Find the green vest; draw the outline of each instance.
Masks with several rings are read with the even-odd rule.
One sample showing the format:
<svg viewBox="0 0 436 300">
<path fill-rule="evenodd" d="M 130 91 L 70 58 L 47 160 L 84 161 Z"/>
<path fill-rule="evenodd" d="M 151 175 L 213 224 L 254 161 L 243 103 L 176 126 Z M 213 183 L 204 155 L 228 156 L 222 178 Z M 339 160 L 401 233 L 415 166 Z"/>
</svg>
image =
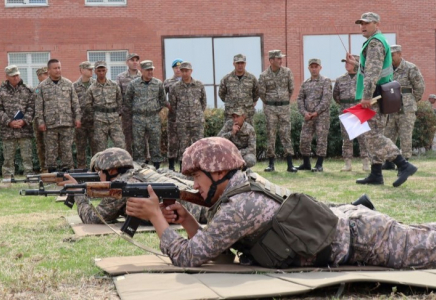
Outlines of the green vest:
<svg viewBox="0 0 436 300">
<path fill-rule="evenodd" d="M 383 34 L 379 32 L 368 39 L 363 45 L 360 55 L 360 63 L 357 76 L 357 81 L 356 94 L 355 99 L 360 101 L 363 97 L 364 83 L 364 72 L 365 68 L 366 58 L 363 54 L 364 50 L 368 45 L 371 40 L 375 38 L 382 42 L 385 48 L 386 52 L 381 73 L 379 78 L 376 84 L 380 85 L 384 84 L 393 80 L 393 75 L 392 58 L 389 44 L 387 42 Z"/>
</svg>

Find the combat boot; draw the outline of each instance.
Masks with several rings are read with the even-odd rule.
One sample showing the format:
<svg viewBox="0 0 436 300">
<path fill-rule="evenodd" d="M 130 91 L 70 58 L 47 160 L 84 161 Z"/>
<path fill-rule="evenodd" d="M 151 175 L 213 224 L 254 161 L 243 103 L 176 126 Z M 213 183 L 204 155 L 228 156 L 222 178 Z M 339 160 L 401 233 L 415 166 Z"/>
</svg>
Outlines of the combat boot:
<svg viewBox="0 0 436 300">
<path fill-rule="evenodd" d="M 175 158 L 169 158 L 169 170 L 175 171 L 175 165 L 174 167 L 175 162 Z"/>
<path fill-rule="evenodd" d="M 351 203 L 351 204 L 355 206 L 362 205 L 372 210 L 376 210 L 375 207 L 372 202 L 371 202 L 369 197 L 365 194 L 362 195 L 362 196 L 355 201 Z"/>
<path fill-rule="evenodd" d="M 311 170 L 311 168 L 310 157 L 308 156 L 303 156 L 303 164 L 302 164 L 296 169 L 301 170 Z"/>
<path fill-rule="evenodd" d="M 418 169 L 417 167 L 410 163 L 406 160 L 404 158 L 402 155 L 398 155 L 394 160 L 393 163 L 397 166 L 399 173 L 399 175 L 397 179 L 393 184 L 394 187 L 397 187 L 404 183 L 408 178 L 408 177 L 413 175 Z"/>
<path fill-rule="evenodd" d="M 352 171 L 351 159 L 347 158 L 345 159 L 344 160 L 345 164 L 343 168 L 342 167 L 341 172 L 347 172 Z"/>
<path fill-rule="evenodd" d="M 363 158 L 362 161 L 362 170 L 365 171 L 370 171 L 369 164 L 369 159 L 367 158 Z"/>
<path fill-rule="evenodd" d="M 310 170 L 313 172 L 323 172 L 323 163 L 324 157 L 318 157 L 315 167 Z"/>
<path fill-rule="evenodd" d="M 160 162 L 153 162 L 153 164 L 156 170 L 158 170 L 160 167 Z"/>
<path fill-rule="evenodd" d="M 385 161 L 385 162 L 382 166 L 382 170 L 395 170 L 395 164 L 393 162 Z"/>
<path fill-rule="evenodd" d="M 266 172 L 270 172 L 275 171 L 274 162 L 274 158 L 269 158 L 269 163 L 268 167 L 263 170 Z"/>
<path fill-rule="evenodd" d="M 290 172 L 295 173 L 299 170 L 293 166 L 292 157 L 293 156 L 289 155 L 287 157 L 287 172 Z"/>
<path fill-rule="evenodd" d="M 380 164 L 375 164 L 371 165 L 371 172 L 368 177 L 361 179 L 356 180 L 356 183 L 359 184 L 372 184 L 376 185 L 380 184 L 384 184 L 384 182 L 382 174 L 382 168 L 381 170 L 382 165 Z"/>
<path fill-rule="evenodd" d="M 180 173 L 182 173 L 182 159 L 179 164 L 180 164 Z"/>
</svg>

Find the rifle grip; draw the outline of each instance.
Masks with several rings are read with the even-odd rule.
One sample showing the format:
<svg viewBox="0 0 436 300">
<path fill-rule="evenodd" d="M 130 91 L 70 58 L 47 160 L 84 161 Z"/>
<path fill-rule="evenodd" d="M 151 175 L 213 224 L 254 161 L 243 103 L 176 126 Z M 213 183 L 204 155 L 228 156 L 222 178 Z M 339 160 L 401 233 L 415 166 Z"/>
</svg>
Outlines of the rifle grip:
<svg viewBox="0 0 436 300">
<path fill-rule="evenodd" d="M 175 203 L 176 200 L 174 199 L 163 199 L 162 203 L 163 203 L 165 207 L 169 206 Z M 174 212 L 176 215 L 175 221 L 176 220 L 178 220 L 178 215 L 176 210 L 174 210 Z"/>
</svg>

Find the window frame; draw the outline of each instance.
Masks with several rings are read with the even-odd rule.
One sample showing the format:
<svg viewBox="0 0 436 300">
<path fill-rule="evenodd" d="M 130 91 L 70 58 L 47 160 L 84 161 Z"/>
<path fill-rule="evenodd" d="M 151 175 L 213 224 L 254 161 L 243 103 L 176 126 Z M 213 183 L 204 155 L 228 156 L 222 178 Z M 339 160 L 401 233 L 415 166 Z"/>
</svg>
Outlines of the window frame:
<svg viewBox="0 0 436 300">
<path fill-rule="evenodd" d="M 34 70 L 33 69 L 44 67 L 46 67 L 48 62 L 51 58 L 51 53 L 48 51 L 30 51 L 28 52 L 9 52 L 7 53 L 8 57 L 8 65 L 16 65 L 19 69 L 22 68 L 26 68 L 27 70 L 27 76 L 26 80 L 20 75 L 21 79 L 28 85 L 34 88 L 38 86 L 39 82 L 37 82 L 33 83 L 33 80 L 35 74 L 35 77 L 37 73 L 33 74 Z M 34 54 L 39 54 L 37 53 L 48 54 L 48 58 L 47 62 L 44 63 L 29 63 L 30 60 L 31 62 L 31 55 Z M 11 63 L 10 60 L 11 62 L 10 55 L 12 54 L 26 54 L 26 63 L 24 64 Z M 31 76 L 32 80 L 31 84 L 30 82 L 29 84 L 29 76 Z"/>
<path fill-rule="evenodd" d="M 29 0 L 23 0 L 23 3 L 8 3 L 8 0 L 5 0 L 5 8 L 20 7 L 44 7 L 49 6 L 48 0 L 43 0 L 46 2 L 44 3 L 29 3 L 28 4 Z"/>
<path fill-rule="evenodd" d="M 88 0 L 85 0 L 85 6 L 89 6 L 93 7 L 96 6 L 108 6 L 110 7 L 115 6 L 113 7 L 127 6 L 127 0 L 123 0 L 124 2 L 125 3 L 116 2 L 112 3 L 107 0 L 102 0 L 102 2 L 93 2 L 89 3 Z"/>
<path fill-rule="evenodd" d="M 111 67 L 116 66 L 122 66 L 127 68 L 126 61 L 126 59 L 125 59 L 121 62 L 122 61 L 118 61 L 114 62 L 110 61 L 110 53 L 117 52 L 125 52 L 126 56 L 124 57 L 128 58 L 127 57 L 129 50 L 87 50 L 87 60 L 94 64 L 95 60 L 90 60 L 90 53 L 97 52 L 104 52 L 105 54 L 105 61 L 107 65 L 108 72 L 106 76 L 107 79 L 114 80 L 116 80 L 111 78 L 116 78 L 116 77 L 119 73 L 112 77 L 112 74 Z M 94 71 L 93 73 L 93 77 L 96 79 Z"/>
</svg>

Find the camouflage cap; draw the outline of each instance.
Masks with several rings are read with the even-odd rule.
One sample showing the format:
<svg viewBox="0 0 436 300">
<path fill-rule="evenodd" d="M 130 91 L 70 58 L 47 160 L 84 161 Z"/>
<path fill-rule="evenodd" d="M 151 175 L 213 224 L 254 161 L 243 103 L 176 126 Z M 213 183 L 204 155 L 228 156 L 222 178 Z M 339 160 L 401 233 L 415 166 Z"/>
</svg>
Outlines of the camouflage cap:
<svg viewBox="0 0 436 300">
<path fill-rule="evenodd" d="M 131 53 L 127 55 L 126 60 L 126 61 L 136 57 L 137 59 L 138 57 L 138 61 L 140 59 L 139 55 L 136 53 Z"/>
<path fill-rule="evenodd" d="M 236 54 L 233 59 L 234 62 L 246 62 L 246 56 L 242 54 Z"/>
<path fill-rule="evenodd" d="M 187 61 L 185 61 L 181 63 L 179 68 L 182 69 L 188 69 L 192 70 L 192 64 L 189 62 Z"/>
<path fill-rule="evenodd" d="M 374 22 L 380 22 L 380 16 L 377 14 L 373 12 L 368 12 L 363 14 L 362 14 L 361 18 L 355 21 L 355 24 L 360 24 L 363 22 L 367 23 Z"/>
<path fill-rule="evenodd" d="M 105 61 L 96 61 L 94 64 L 94 68 L 96 69 L 100 67 L 104 67 L 107 68 L 107 65 Z"/>
<path fill-rule="evenodd" d="M 434 94 L 430 94 L 428 98 L 431 99 L 436 99 L 436 95 Z"/>
<path fill-rule="evenodd" d="M 87 61 L 84 61 L 80 63 L 79 66 L 80 69 L 92 69 L 95 67 L 93 67 L 91 62 Z"/>
<path fill-rule="evenodd" d="M 313 59 L 309 59 L 308 63 L 309 67 L 311 64 L 317 64 L 321 66 L 321 60 L 316 58 L 311 58 Z"/>
<path fill-rule="evenodd" d="M 155 67 L 153 66 L 153 62 L 150 60 L 143 60 L 145 61 L 141 61 L 140 64 L 141 68 L 145 70 L 150 69 L 154 69 Z"/>
<path fill-rule="evenodd" d="M 172 67 L 173 68 L 177 66 L 181 66 L 180 65 L 183 61 L 182 59 L 178 58 L 176 58 L 172 63 L 171 65 Z"/>
<path fill-rule="evenodd" d="M 15 65 L 10 65 L 5 68 L 5 72 L 7 76 L 12 76 L 19 75 L 20 73 L 20 72 L 17 66 Z"/>
<path fill-rule="evenodd" d="M 184 151 L 182 162 L 182 173 L 185 175 L 189 175 L 198 170 L 209 172 L 215 172 L 239 169 L 245 165 L 245 162 L 236 146 L 230 141 L 224 138 L 218 137 L 210 137 L 201 139 L 193 144 Z"/>
<path fill-rule="evenodd" d="M 401 45 L 391 45 L 390 47 L 391 53 L 398 52 L 402 52 L 402 48 Z"/>
<path fill-rule="evenodd" d="M 281 50 L 270 50 L 269 53 L 269 59 L 274 58 L 281 58 L 286 56 L 287 55 L 283 55 L 281 52 Z"/>
<path fill-rule="evenodd" d="M 124 149 L 118 148 L 112 147 L 114 148 L 109 148 L 96 154 L 98 156 L 95 160 L 94 166 L 95 170 L 106 170 L 119 168 L 123 167 L 128 168 L 133 168 L 133 160 L 130 154 Z"/>
<path fill-rule="evenodd" d="M 48 68 L 46 67 L 40 67 L 42 68 L 38 68 L 36 71 L 36 75 L 39 76 L 43 74 L 48 73 Z"/>
<path fill-rule="evenodd" d="M 245 110 L 241 107 L 236 107 L 232 109 L 231 108 L 230 113 L 232 115 L 234 114 L 240 116 L 245 115 Z"/>
<path fill-rule="evenodd" d="M 358 55 L 352 55 L 355 59 L 358 63 L 360 60 L 360 56 Z M 341 62 L 346 62 L 346 59 L 342 59 Z"/>
</svg>

